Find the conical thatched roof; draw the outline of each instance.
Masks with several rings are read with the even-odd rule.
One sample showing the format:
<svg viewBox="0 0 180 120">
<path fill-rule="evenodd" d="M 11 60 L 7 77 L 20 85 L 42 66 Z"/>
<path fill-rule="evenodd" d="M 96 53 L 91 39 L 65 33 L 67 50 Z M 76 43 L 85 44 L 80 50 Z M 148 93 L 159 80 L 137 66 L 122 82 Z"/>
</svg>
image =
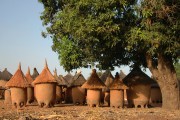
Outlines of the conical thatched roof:
<svg viewBox="0 0 180 120">
<path fill-rule="evenodd" d="M 28 83 L 21 69 L 21 65 L 19 63 L 19 68 L 18 69 L 9 81 L 6 83 L 6 87 L 10 87 L 8 88 L 14 87 L 18 87 L 23 88 L 28 87 Z"/>
<path fill-rule="evenodd" d="M 153 80 L 147 75 L 143 72 L 142 72 L 140 68 L 137 67 L 133 69 L 123 80 L 124 83 L 128 86 L 129 86 L 137 84 L 152 84 L 153 82 Z"/>
<path fill-rule="evenodd" d="M 113 82 L 109 87 L 109 89 L 128 89 L 128 88 L 123 82 L 118 73 L 118 71 L 115 76 L 115 78 Z"/>
<path fill-rule="evenodd" d="M 33 86 L 31 84 L 33 81 L 33 79 L 30 73 L 30 68 L 28 66 L 28 72 L 27 70 L 26 76 L 25 76 L 28 82 L 29 86 Z"/>
<path fill-rule="evenodd" d="M 35 85 L 35 84 L 46 83 L 57 83 L 57 81 L 56 81 L 54 76 L 53 76 L 49 70 L 47 63 L 48 62 L 45 62 L 45 66 L 41 73 L 40 72 L 39 76 L 37 76 L 35 80 L 34 80 L 32 84 Z"/>
<path fill-rule="evenodd" d="M 12 75 L 7 69 L 6 67 L 0 74 L 0 80 L 7 80 L 7 81 L 11 79 Z"/>
<path fill-rule="evenodd" d="M 36 78 L 39 74 L 39 73 L 35 67 L 33 70 L 32 78 L 35 80 Z"/>
<path fill-rule="evenodd" d="M 120 79 L 124 79 L 126 76 L 126 75 L 121 69 L 120 71 L 120 75 L 119 73 Z"/>
<path fill-rule="evenodd" d="M 69 73 L 63 77 L 66 82 L 67 80 L 68 85 L 67 83 L 67 86 L 70 86 L 71 81 L 73 77 L 74 76 L 70 73 Z"/>
<path fill-rule="evenodd" d="M 99 89 L 107 87 L 105 85 L 98 76 L 95 69 L 93 69 L 92 72 L 91 76 L 90 76 L 86 82 L 82 85 L 82 88 L 93 89 Z"/>
<path fill-rule="evenodd" d="M 61 76 L 58 77 L 57 73 L 57 69 L 55 69 L 54 72 L 54 76 L 56 80 L 58 85 L 61 86 L 67 86 L 67 84 L 68 84 L 66 80 L 63 80 L 65 79 Z"/>
<path fill-rule="evenodd" d="M 109 89 L 110 83 L 111 85 L 114 80 L 114 78 L 111 73 L 110 71 L 105 81 L 106 88 L 102 91 L 109 91 Z"/>
<path fill-rule="evenodd" d="M 81 73 L 81 72 L 77 73 L 73 76 L 73 77 L 71 81 L 70 86 L 82 86 L 86 81 L 86 80 L 82 74 Z"/>
<path fill-rule="evenodd" d="M 100 77 L 101 80 L 105 83 L 106 80 L 109 74 L 111 74 L 110 70 L 106 70 Z"/>
</svg>

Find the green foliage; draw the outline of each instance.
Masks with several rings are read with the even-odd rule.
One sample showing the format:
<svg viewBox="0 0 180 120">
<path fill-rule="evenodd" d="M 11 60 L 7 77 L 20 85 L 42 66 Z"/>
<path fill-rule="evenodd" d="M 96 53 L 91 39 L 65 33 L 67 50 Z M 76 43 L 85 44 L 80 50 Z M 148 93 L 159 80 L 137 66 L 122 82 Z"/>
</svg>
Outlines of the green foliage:
<svg viewBox="0 0 180 120">
<path fill-rule="evenodd" d="M 125 65 L 132 63 L 146 67 L 146 61 L 145 54 L 150 53 L 155 61 L 157 60 L 157 54 L 161 53 L 166 56 L 170 57 L 170 59 L 176 60 L 179 55 L 180 41 L 180 13 L 180 4 L 179 0 L 141 0 L 137 2 L 136 0 L 88 0 L 40 0 L 38 1 L 44 5 L 44 11 L 42 12 L 41 19 L 46 29 L 42 34 L 45 38 L 49 34 L 53 39 L 53 50 L 58 53 L 61 65 L 68 71 L 81 67 L 85 67 L 92 63 L 98 63 L 97 67 L 101 69 L 112 69 L 116 66 Z"/>
<path fill-rule="evenodd" d="M 131 52 L 135 50 L 136 52 L 140 52 L 143 50 L 144 53 L 150 53 L 156 60 L 157 54 L 161 53 L 162 54 L 169 57 L 174 60 L 178 58 L 179 54 L 180 44 L 180 13 L 179 15 L 180 10 L 179 5 L 180 7 L 180 1 L 162 0 L 141 0 L 141 4 L 138 8 L 137 11 L 140 16 L 136 26 L 131 29 L 130 33 L 127 34 L 128 42 L 128 47 L 129 52 Z M 144 61 L 140 61 L 141 63 Z"/>
<path fill-rule="evenodd" d="M 59 58 L 62 64 L 67 71 L 77 68 L 86 66 L 90 63 L 96 62 L 99 63 L 98 67 L 101 69 L 113 68 L 122 64 L 129 64 L 129 58 L 124 46 L 126 45 L 125 32 L 129 31 L 134 22 L 135 16 L 133 13 L 133 9 L 131 6 L 136 2 L 132 0 L 110 0 L 106 1 L 98 0 L 69 0 L 65 1 L 61 0 L 39 0 L 44 6 L 44 10 L 42 13 L 41 18 L 45 26 L 47 31 L 41 34 L 45 37 L 49 34 L 53 39 L 53 50 L 59 54 Z"/>
</svg>

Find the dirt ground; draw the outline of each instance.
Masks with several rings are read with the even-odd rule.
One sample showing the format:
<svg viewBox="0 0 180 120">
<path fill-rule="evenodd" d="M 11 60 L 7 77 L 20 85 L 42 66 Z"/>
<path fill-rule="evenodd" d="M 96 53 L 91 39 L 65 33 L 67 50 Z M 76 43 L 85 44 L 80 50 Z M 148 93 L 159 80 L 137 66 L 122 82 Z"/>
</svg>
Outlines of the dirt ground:
<svg viewBox="0 0 180 120">
<path fill-rule="evenodd" d="M 145 109 L 139 108 L 126 108 L 122 109 L 106 107 L 98 107 L 100 108 L 93 107 L 93 108 L 86 106 L 76 106 L 67 104 L 55 105 L 55 107 L 51 108 L 39 108 L 36 103 L 32 105 L 27 106 L 20 110 L 14 109 L 11 105 L 7 106 L 4 105 L 3 100 L 0 100 L 0 120 L 180 120 L 180 110 L 175 110 L 171 111 L 169 110 L 165 110 L 159 107 L 153 108 L 143 108 Z"/>
</svg>

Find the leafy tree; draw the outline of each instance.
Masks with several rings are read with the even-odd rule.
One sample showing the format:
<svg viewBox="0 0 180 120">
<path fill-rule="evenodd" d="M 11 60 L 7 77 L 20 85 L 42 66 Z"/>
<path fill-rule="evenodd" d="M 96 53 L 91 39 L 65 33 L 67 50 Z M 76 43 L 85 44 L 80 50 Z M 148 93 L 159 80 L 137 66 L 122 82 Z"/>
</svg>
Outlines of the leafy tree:
<svg viewBox="0 0 180 120">
<path fill-rule="evenodd" d="M 127 34 L 129 42 L 128 47 L 130 51 L 135 51 L 138 53 L 142 53 L 146 60 L 146 65 L 150 70 L 152 74 L 156 79 L 160 86 L 162 92 L 163 102 L 163 107 L 166 108 L 179 109 L 179 85 L 177 80 L 176 73 L 173 63 L 178 60 L 180 45 L 180 10 L 179 5 L 180 7 L 180 1 L 172 0 L 141 0 L 141 3 L 138 8 L 137 15 L 139 16 L 139 20 L 136 27 L 132 27 L 130 34 Z M 138 59 L 139 62 L 143 62 L 142 59 Z M 140 56 L 135 56 L 138 57 Z"/>
<path fill-rule="evenodd" d="M 179 33 L 180 31 L 180 19 L 179 1 L 173 0 L 142 0 L 137 2 L 136 0 L 105 0 L 107 1 L 99 0 L 39 0 L 44 6 L 44 10 L 42 13 L 41 18 L 45 26 L 47 31 L 42 33 L 43 36 L 50 35 L 53 41 L 53 50 L 58 53 L 61 64 L 68 71 L 80 67 L 86 67 L 90 63 L 98 63 L 97 67 L 101 69 L 113 69 L 115 66 L 134 64 L 132 65 L 148 67 L 160 86 L 163 98 L 163 108 L 179 109 L 179 86 L 177 81 L 176 74 L 173 64 L 178 58 L 180 45 Z"/>
</svg>

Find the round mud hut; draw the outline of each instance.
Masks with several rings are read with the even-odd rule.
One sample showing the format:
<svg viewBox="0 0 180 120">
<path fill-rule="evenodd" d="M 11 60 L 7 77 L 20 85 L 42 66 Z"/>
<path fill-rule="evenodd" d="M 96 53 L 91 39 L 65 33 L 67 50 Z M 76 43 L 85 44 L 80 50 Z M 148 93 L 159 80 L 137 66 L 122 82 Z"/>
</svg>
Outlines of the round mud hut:
<svg viewBox="0 0 180 120">
<path fill-rule="evenodd" d="M 148 107 L 150 96 L 151 89 L 151 85 L 153 81 L 150 77 L 143 72 L 141 70 L 139 67 L 135 67 L 123 80 L 123 82 L 130 88 L 127 91 L 127 95 L 128 103 L 129 107 L 133 107 L 138 108 L 136 107 L 146 108 Z"/>
<path fill-rule="evenodd" d="M 91 75 L 88 79 L 82 86 L 82 88 L 86 88 L 87 90 L 87 98 L 86 98 L 88 106 L 92 107 L 94 106 L 99 107 L 100 105 L 101 96 L 102 88 L 103 88 L 107 87 L 105 85 L 98 76 L 96 72 L 96 69 L 93 69 Z"/>
<path fill-rule="evenodd" d="M 34 88 L 31 83 L 33 82 L 33 79 L 30 73 L 30 69 L 28 66 L 28 72 L 27 70 L 26 76 L 25 76 L 28 83 L 27 92 L 27 104 L 30 104 L 34 102 Z"/>
<path fill-rule="evenodd" d="M 58 104 L 62 103 L 63 98 L 64 100 L 63 95 L 63 88 L 67 86 L 67 83 L 62 76 L 60 76 L 58 77 L 57 73 L 57 69 L 55 69 L 54 72 L 54 76 L 57 82 L 56 89 L 56 104 Z"/>
<path fill-rule="evenodd" d="M 62 78 L 66 79 L 64 80 L 67 81 L 68 85 L 67 83 L 67 88 L 64 89 L 65 95 L 65 103 L 73 103 L 72 96 L 72 87 L 70 85 L 71 81 L 73 77 L 74 76 L 70 73 L 69 73 Z"/>
<path fill-rule="evenodd" d="M 123 82 L 118 73 L 118 71 L 115 76 L 115 80 L 113 82 L 109 87 L 110 91 L 110 106 L 112 107 L 119 108 L 123 108 L 124 106 L 124 90 L 128 89 L 128 88 Z"/>
<path fill-rule="evenodd" d="M 110 91 L 109 87 L 112 83 L 114 81 L 114 77 L 112 76 L 111 72 L 109 72 L 107 77 L 105 81 L 106 88 L 102 89 L 102 93 L 104 93 L 104 105 L 106 105 L 110 106 Z"/>
<path fill-rule="evenodd" d="M 86 80 L 82 74 L 81 75 L 81 70 L 78 70 L 76 74 L 74 75 L 70 84 L 72 89 L 72 94 L 73 104 L 79 104 L 83 105 L 85 103 L 86 99 L 85 100 L 86 95 L 86 91 L 85 88 L 81 88 L 81 87 L 86 81 Z"/>
<path fill-rule="evenodd" d="M 12 77 L 6 84 L 6 87 L 10 88 L 11 94 L 12 105 L 16 108 L 20 108 L 26 105 L 27 99 L 27 91 L 28 83 L 21 69 L 21 65 L 19 63 L 19 67 L 18 69 Z"/>
<path fill-rule="evenodd" d="M 57 82 L 54 77 L 49 70 L 47 63 L 48 62 L 45 62 L 45 66 L 41 73 L 39 75 L 32 83 L 35 89 L 34 90 L 35 92 L 35 96 L 40 107 L 53 107 L 55 103 L 56 97 L 56 86 Z"/>
</svg>

